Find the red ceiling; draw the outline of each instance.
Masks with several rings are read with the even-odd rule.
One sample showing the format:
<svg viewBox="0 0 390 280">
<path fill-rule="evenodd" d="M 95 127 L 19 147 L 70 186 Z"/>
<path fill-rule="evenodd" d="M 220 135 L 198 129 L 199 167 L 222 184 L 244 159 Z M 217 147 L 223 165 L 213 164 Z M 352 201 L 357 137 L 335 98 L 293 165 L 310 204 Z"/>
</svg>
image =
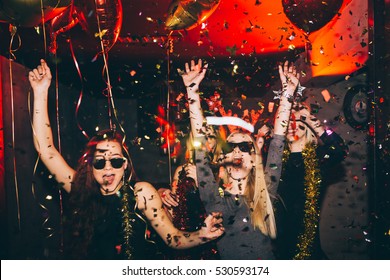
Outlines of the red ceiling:
<svg viewBox="0 0 390 280">
<path fill-rule="evenodd" d="M 339 14 L 321 29 L 306 36 L 304 32 L 292 24 L 283 11 L 282 0 L 269 1 L 247 0 L 221 0 L 217 9 L 202 25 L 190 30 L 179 30 L 172 33 L 172 59 L 193 57 L 225 57 L 239 55 L 280 53 L 292 48 L 304 48 L 308 38 L 313 47 L 312 56 L 314 63 L 314 75 L 326 75 L 350 73 L 360 67 L 367 60 L 367 42 L 368 32 L 363 31 L 368 29 L 367 8 L 367 0 L 344 0 Z M 168 37 L 169 31 L 165 29 L 164 24 L 171 0 L 122 0 L 123 12 L 123 21 L 120 35 L 118 40 L 109 53 L 110 58 L 119 60 L 124 63 L 131 59 L 147 59 L 166 58 Z M 79 54 L 93 57 L 99 50 L 100 45 L 98 39 L 81 32 L 80 26 L 61 34 L 63 38 L 58 38 L 59 46 L 58 51 L 59 55 L 69 56 L 69 47 L 65 40 L 68 34 L 71 34 L 74 47 Z M 37 38 L 22 37 L 22 49 L 30 49 L 30 53 L 26 52 L 26 56 L 40 55 L 37 50 L 43 49 L 43 44 Z M 35 33 L 33 28 L 26 33 Z M 46 25 L 51 25 L 49 20 Z M 328 67 L 334 65 L 338 67 Z"/>
<path fill-rule="evenodd" d="M 293 26 L 283 12 L 282 1 L 261 1 L 261 4 L 256 5 L 256 1 L 240 0 L 221 0 L 217 9 L 206 21 L 203 25 L 187 31 L 185 30 L 174 31 L 172 35 L 174 53 L 179 56 L 205 55 L 220 56 L 227 56 L 232 54 L 269 53 L 287 50 L 291 46 L 298 48 L 304 46 L 304 36 L 301 30 Z M 121 45 L 126 45 L 126 48 L 137 50 L 137 56 L 142 55 L 148 56 L 166 52 L 156 44 L 152 39 L 162 42 L 169 32 L 164 27 L 163 23 L 167 16 L 167 11 L 171 0 L 139 0 L 128 3 L 123 0 L 124 21 L 120 38 L 113 50 L 121 48 Z M 143 48 L 140 48 L 140 44 L 134 38 L 139 36 L 144 38 Z"/>
</svg>

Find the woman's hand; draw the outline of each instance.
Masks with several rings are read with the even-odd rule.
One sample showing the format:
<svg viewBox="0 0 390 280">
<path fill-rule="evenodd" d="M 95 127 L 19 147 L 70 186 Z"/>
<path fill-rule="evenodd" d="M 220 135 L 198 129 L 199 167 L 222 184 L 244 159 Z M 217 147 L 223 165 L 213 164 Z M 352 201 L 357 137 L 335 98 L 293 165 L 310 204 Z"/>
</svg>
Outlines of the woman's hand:
<svg viewBox="0 0 390 280">
<path fill-rule="evenodd" d="M 188 63 L 185 63 L 185 71 L 179 70 L 181 69 L 177 69 L 178 73 L 181 75 L 185 86 L 186 86 L 187 90 L 193 91 L 197 91 L 199 89 L 199 85 L 205 76 L 206 71 L 208 66 L 206 63 L 203 68 L 202 65 L 202 61 L 203 60 L 199 59 L 197 64 L 196 65 L 194 60 L 191 60 L 190 66 Z"/>
<path fill-rule="evenodd" d="M 299 78 L 300 76 L 298 72 L 297 74 L 296 68 L 293 63 L 289 64 L 289 63 L 290 62 L 286 61 L 283 65 L 279 65 L 279 72 L 280 78 L 282 85 L 282 96 L 284 96 L 288 99 L 292 98 L 297 87 L 299 83 Z"/>
<path fill-rule="evenodd" d="M 40 62 L 41 64 L 37 66 L 38 67 L 29 72 L 29 81 L 34 92 L 39 92 L 47 90 L 50 86 L 52 77 L 50 69 L 45 61 L 46 60 L 41 59 Z"/>
<path fill-rule="evenodd" d="M 217 238 L 223 234 L 224 232 L 224 228 L 222 223 L 223 221 L 221 212 L 213 212 L 204 220 L 204 224 L 203 226 L 199 231 L 199 237 L 203 239 L 204 241 L 209 240 L 213 240 Z"/>
<path fill-rule="evenodd" d="M 325 130 L 322 125 L 320 120 L 315 116 L 310 113 L 308 109 L 304 108 L 299 111 L 301 121 L 305 123 L 309 126 L 311 127 L 311 128 L 317 135 L 319 138 L 325 131 Z"/>
<path fill-rule="evenodd" d="M 192 164 L 189 163 L 184 166 L 184 170 L 186 173 L 186 177 L 192 178 L 195 182 L 197 186 L 198 185 L 197 180 L 196 166 L 193 164 Z"/>
<path fill-rule="evenodd" d="M 161 188 L 157 190 L 164 205 L 170 208 L 178 206 L 178 203 L 176 199 L 176 195 L 169 189 L 163 188 Z"/>
</svg>

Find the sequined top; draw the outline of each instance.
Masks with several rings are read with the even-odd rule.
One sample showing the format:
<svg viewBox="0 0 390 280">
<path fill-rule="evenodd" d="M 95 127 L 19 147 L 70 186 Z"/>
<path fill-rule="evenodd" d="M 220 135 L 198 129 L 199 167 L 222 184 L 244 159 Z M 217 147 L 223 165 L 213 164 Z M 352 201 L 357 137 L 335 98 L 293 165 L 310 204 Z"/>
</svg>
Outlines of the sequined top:
<svg viewBox="0 0 390 280">
<path fill-rule="evenodd" d="M 274 259 L 271 245 L 271 241 L 269 237 L 262 234 L 258 229 L 254 229 L 250 219 L 250 210 L 245 202 L 245 197 L 238 195 L 233 195 L 227 192 L 220 193 L 209 164 L 208 159 L 204 151 L 199 151 L 196 151 L 196 164 L 199 183 L 199 193 L 207 212 L 222 212 L 223 216 L 223 225 L 225 229 L 224 235 L 217 240 L 217 245 L 221 259 L 234 260 L 255 260 L 262 259 L 267 260 Z"/>
</svg>

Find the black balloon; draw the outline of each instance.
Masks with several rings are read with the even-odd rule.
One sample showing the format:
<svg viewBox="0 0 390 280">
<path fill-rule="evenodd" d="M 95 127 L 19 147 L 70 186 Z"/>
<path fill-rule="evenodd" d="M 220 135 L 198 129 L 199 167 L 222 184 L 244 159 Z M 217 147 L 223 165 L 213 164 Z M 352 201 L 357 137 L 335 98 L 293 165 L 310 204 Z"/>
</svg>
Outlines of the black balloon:
<svg viewBox="0 0 390 280">
<path fill-rule="evenodd" d="M 45 22 L 64 12 L 67 7 L 71 4 L 72 0 L 0 0 L 0 22 L 9 23 L 16 26 L 28 27 L 32 27 L 40 25 L 43 21 Z M 42 9 L 41 5 L 43 5 L 44 16 L 42 19 Z"/>
<path fill-rule="evenodd" d="M 325 26 L 339 11 L 343 3 L 343 0 L 327 0 L 323 1 L 317 0 L 282 0 L 284 12 L 290 21 L 297 27 L 307 33 L 313 32 L 318 30 Z"/>
</svg>

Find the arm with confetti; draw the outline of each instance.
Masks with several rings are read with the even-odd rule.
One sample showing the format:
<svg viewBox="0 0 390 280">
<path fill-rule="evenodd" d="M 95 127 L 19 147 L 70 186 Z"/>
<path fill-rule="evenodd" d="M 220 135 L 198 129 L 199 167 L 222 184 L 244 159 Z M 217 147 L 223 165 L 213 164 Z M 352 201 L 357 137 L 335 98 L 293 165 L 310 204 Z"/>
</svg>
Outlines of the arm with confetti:
<svg viewBox="0 0 390 280">
<path fill-rule="evenodd" d="M 276 114 L 274 126 L 274 134 L 279 135 L 284 135 L 286 134 L 290 117 L 294 95 L 299 83 L 299 78 L 300 76 L 296 69 L 294 65 L 286 61 L 283 65 L 279 65 L 279 74 L 282 85 L 279 107 Z"/>
<path fill-rule="evenodd" d="M 194 247 L 206 243 L 219 237 L 224 233 L 224 229 L 222 225 L 222 218 L 221 213 L 215 212 L 212 213 L 205 219 L 203 227 L 199 230 L 194 232 L 186 232 L 175 228 L 163 208 L 163 205 L 159 195 L 154 187 L 150 184 L 146 182 L 140 182 L 135 185 L 135 194 L 138 208 L 145 216 L 156 231 L 168 246 L 177 249 L 184 249 Z"/>
<path fill-rule="evenodd" d="M 207 68 L 207 63 L 202 68 L 202 61 L 203 60 L 199 59 L 197 65 L 193 59 L 190 63 L 191 64 L 185 63 L 185 71 L 178 69 L 178 71 L 182 77 L 184 84 L 186 87 L 187 95 L 189 104 L 190 118 L 191 130 L 194 137 L 205 135 L 206 131 L 204 125 L 204 118 L 200 100 L 199 91 L 199 86 L 202 80 L 204 79 Z"/>
<path fill-rule="evenodd" d="M 269 147 L 265 169 L 265 178 L 268 190 L 272 197 L 276 196 L 278 186 L 282 170 L 282 158 L 285 145 L 287 131 L 289 126 L 292 107 L 293 106 L 292 101 L 295 91 L 299 83 L 299 75 L 294 65 L 286 61 L 283 65 L 279 65 L 279 74 L 282 85 L 279 107 L 276 113 L 274 125 L 274 133 Z"/>
<path fill-rule="evenodd" d="M 38 67 L 29 72 L 29 78 L 30 84 L 33 90 L 34 99 L 33 112 L 33 123 L 34 145 L 42 161 L 48 169 L 50 173 L 54 176 L 58 183 L 62 184 L 63 188 L 69 193 L 71 189 L 71 183 L 75 173 L 75 170 L 70 167 L 56 148 L 54 144 L 52 132 L 48 114 L 48 90 L 50 86 L 52 77 L 50 69 L 45 61 L 42 58 Z"/>
</svg>

